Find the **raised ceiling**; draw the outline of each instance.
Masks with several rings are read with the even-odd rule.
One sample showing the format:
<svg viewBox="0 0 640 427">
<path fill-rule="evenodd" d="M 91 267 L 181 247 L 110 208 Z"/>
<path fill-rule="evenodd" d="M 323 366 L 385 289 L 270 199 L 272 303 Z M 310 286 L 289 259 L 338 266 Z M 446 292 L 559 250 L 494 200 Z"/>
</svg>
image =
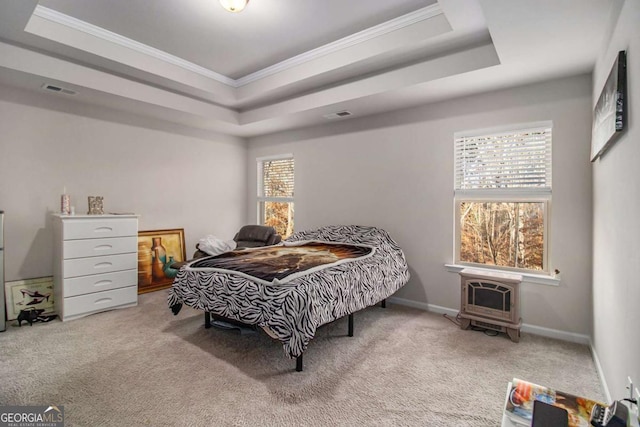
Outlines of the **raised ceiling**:
<svg viewBox="0 0 640 427">
<path fill-rule="evenodd" d="M 76 102 L 94 104 L 206 130 L 241 136 L 251 136 L 326 122 L 324 115 L 347 109 L 356 117 L 458 96 L 591 71 L 620 0 L 605 2 L 598 0 L 439 0 L 287 0 L 252 0 L 244 11 L 235 15 L 222 10 L 217 0 L 42 0 L 0 1 L 0 83 L 37 91 L 46 82 L 76 91 L 76 95 L 50 94 Z"/>
<path fill-rule="evenodd" d="M 113 0 L 91 0 L 91 7 L 86 7 L 87 0 L 41 0 L 41 5 L 176 56 L 234 79 L 250 74 L 289 58 L 435 3 L 435 0 L 350 0 L 347 8 L 344 1 L 322 1 L 322 7 L 317 7 L 318 0 L 254 1 L 243 13 L 231 14 L 220 7 L 219 2 L 214 0 L 166 0 L 118 2 L 118 7 L 113 7 Z"/>
</svg>

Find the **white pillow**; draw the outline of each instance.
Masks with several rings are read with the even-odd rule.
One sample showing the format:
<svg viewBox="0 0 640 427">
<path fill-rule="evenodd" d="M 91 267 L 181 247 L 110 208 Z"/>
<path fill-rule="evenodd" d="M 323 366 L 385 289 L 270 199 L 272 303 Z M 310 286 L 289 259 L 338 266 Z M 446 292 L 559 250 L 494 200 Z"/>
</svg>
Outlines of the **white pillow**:
<svg viewBox="0 0 640 427">
<path fill-rule="evenodd" d="M 220 239 L 215 236 L 211 235 L 207 235 L 207 236 L 199 240 L 198 249 L 208 254 L 213 256 L 217 255 L 234 250 L 238 244 L 233 240 L 224 240 Z"/>
</svg>

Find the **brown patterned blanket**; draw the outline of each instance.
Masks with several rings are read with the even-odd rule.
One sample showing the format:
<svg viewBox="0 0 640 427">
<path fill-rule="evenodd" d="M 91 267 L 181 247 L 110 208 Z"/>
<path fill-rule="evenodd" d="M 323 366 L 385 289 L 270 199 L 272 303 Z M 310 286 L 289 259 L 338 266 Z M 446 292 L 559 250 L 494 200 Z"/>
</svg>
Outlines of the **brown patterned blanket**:
<svg viewBox="0 0 640 427">
<path fill-rule="evenodd" d="M 339 243 L 314 241 L 305 241 L 301 242 L 286 242 L 282 245 L 238 250 L 211 257 L 200 259 L 190 264 L 186 269 L 190 270 L 230 272 L 267 283 L 285 283 L 300 276 L 347 262 L 363 258 L 373 254 L 374 248 L 370 246 Z"/>
</svg>

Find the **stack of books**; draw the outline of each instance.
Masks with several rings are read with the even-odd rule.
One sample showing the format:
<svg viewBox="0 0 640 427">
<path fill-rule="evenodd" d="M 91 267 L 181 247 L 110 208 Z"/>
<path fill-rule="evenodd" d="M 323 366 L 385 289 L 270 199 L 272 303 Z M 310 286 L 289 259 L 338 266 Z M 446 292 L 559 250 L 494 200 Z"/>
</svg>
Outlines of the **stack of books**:
<svg viewBox="0 0 640 427">
<path fill-rule="evenodd" d="M 515 423 L 527 426 L 531 425 L 533 414 L 533 402 L 537 400 L 560 407 L 567 410 L 569 418 L 569 427 L 591 427 L 589 420 L 592 408 L 597 403 L 601 405 L 603 403 L 592 400 L 542 386 L 518 379 L 514 377 L 508 392 L 504 411 L 505 415 Z"/>
</svg>

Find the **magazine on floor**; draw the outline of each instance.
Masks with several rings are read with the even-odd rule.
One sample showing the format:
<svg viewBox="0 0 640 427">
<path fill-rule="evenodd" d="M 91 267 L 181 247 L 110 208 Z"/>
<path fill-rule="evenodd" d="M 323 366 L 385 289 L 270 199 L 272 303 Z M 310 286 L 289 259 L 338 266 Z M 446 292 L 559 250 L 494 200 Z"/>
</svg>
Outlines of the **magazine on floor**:
<svg viewBox="0 0 640 427">
<path fill-rule="evenodd" d="M 569 427 L 590 427 L 589 419 L 592 407 L 597 403 L 603 404 L 599 402 L 542 386 L 519 379 L 513 378 L 507 397 L 504 412 L 513 422 L 530 427 L 533 415 L 533 402 L 537 400 L 557 406 L 567 410 L 569 417 Z"/>
</svg>

